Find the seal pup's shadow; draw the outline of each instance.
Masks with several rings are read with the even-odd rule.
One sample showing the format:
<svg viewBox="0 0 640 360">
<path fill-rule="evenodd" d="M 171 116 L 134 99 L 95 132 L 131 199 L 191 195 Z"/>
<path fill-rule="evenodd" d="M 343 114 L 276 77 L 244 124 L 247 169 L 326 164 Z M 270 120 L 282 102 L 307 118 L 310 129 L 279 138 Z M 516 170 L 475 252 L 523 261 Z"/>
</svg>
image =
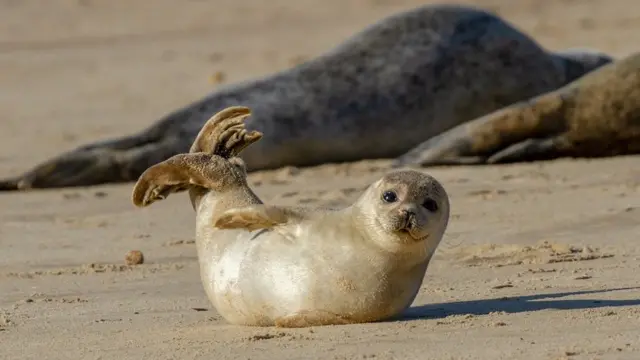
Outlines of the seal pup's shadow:
<svg viewBox="0 0 640 360">
<path fill-rule="evenodd" d="M 453 315 L 487 315 L 492 312 L 516 313 L 537 311 L 550 309 L 569 310 L 611 307 L 632 306 L 640 306 L 640 299 L 618 300 L 580 299 L 561 300 L 557 298 L 577 295 L 596 294 L 627 290 L 638 290 L 640 287 L 628 287 L 608 289 L 566 292 L 495 298 L 491 299 L 464 301 L 414 306 L 408 309 L 400 316 L 389 321 L 401 321 L 425 319 L 438 319 Z"/>
</svg>

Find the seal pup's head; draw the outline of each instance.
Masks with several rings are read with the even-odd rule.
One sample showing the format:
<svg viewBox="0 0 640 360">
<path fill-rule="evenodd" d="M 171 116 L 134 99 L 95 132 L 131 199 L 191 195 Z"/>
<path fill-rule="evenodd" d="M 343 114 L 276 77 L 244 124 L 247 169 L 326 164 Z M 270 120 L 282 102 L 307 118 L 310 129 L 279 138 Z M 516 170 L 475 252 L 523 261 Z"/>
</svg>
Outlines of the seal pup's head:
<svg viewBox="0 0 640 360">
<path fill-rule="evenodd" d="M 368 187 L 364 194 L 355 202 L 356 216 L 362 219 L 366 231 L 374 241 L 383 247 L 394 251 L 413 248 L 412 245 L 425 246 L 433 252 L 440 241 L 448 225 L 449 213 L 449 203 L 448 196 L 443 186 L 432 176 L 413 170 L 404 170 L 390 173 Z"/>
</svg>

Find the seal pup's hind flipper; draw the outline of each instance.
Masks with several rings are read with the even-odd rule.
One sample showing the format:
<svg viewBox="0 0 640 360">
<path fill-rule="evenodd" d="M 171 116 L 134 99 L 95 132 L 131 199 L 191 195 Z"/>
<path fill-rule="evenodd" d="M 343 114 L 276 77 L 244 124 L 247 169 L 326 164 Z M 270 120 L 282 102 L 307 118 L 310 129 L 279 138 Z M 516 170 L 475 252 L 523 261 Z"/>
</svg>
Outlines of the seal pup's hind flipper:
<svg viewBox="0 0 640 360">
<path fill-rule="evenodd" d="M 257 141 L 262 137 L 262 133 L 255 131 L 247 131 L 244 126 L 244 122 L 251 114 L 251 110 L 243 106 L 231 106 L 220 111 L 210 118 L 203 126 L 199 132 L 190 149 L 190 153 L 195 153 L 202 152 L 211 154 L 215 154 L 224 158 L 228 159 L 236 156 L 249 145 Z"/>
<path fill-rule="evenodd" d="M 182 154 L 176 155 L 167 160 L 153 166 L 146 170 L 138 180 L 133 189 L 132 198 L 134 205 L 141 207 L 147 206 L 156 201 L 165 199 L 169 194 L 183 191 L 195 186 L 207 189 L 222 191 L 235 182 L 238 177 L 245 175 L 239 172 L 234 164 L 218 156 L 204 153 L 195 154 Z"/>
<path fill-rule="evenodd" d="M 227 210 L 215 220 L 214 226 L 220 229 L 244 229 L 251 231 L 261 229 L 269 229 L 282 224 L 300 221 L 306 218 L 305 212 L 299 209 L 279 206 L 258 205 L 253 206 Z"/>
<path fill-rule="evenodd" d="M 190 153 L 174 155 L 168 159 L 150 167 L 141 174 L 133 189 L 132 198 L 134 205 L 141 207 L 147 206 L 156 201 L 164 199 L 171 193 L 181 192 L 193 186 L 211 190 L 222 191 L 238 184 L 246 184 L 246 168 L 243 161 L 237 156 L 241 151 L 262 137 L 262 133 L 255 131 L 247 131 L 244 126 L 244 120 L 250 115 L 250 110 L 245 107 L 236 106 L 224 109 L 210 118 L 200 131 L 193 144 Z"/>
</svg>

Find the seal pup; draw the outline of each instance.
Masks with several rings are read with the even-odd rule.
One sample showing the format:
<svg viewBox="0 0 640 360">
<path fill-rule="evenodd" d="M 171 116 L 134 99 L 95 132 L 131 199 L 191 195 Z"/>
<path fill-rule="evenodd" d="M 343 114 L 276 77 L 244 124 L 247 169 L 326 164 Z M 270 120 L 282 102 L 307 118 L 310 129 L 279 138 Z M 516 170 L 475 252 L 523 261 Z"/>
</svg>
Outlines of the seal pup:
<svg viewBox="0 0 640 360">
<path fill-rule="evenodd" d="M 464 122 L 511 104 L 557 88 L 611 60 L 609 56 L 596 51 L 575 51 L 556 53 L 545 50 L 534 40 L 495 14 L 472 7 L 456 5 L 427 5 L 388 16 L 360 31 L 325 53 L 295 67 L 254 80 L 230 85 L 169 114 L 137 134 L 87 145 L 50 159 L 19 176 L 0 181 L 0 189 L 9 190 L 93 185 L 114 182 L 135 181 L 146 168 L 179 153 L 186 152 L 206 120 L 213 114 L 229 106 L 244 105 L 255 112 L 247 121 L 247 127 L 265 134 L 265 139 L 243 152 L 243 159 L 249 171 L 291 166 L 308 166 L 326 163 L 397 157 L 429 138 Z"/>
<path fill-rule="evenodd" d="M 449 216 L 449 202 L 444 187 L 433 177 L 413 170 L 392 172 L 370 186 L 352 205 L 342 209 L 298 208 L 264 204 L 247 184 L 245 166 L 238 156 L 240 151 L 261 138 L 262 134 L 256 131 L 247 131 L 242 124 L 249 114 L 249 108 L 232 106 L 215 115 L 202 129 L 188 154 L 178 154 L 145 170 L 134 187 L 132 197 L 135 206 L 146 206 L 175 192 L 187 190 L 196 213 L 196 242 L 202 282 L 208 297 L 221 315 L 231 324 L 259 326 L 298 327 L 371 322 L 395 317 L 409 307 L 419 290 L 429 262 L 445 231 Z"/>
<path fill-rule="evenodd" d="M 635 53 L 594 71 L 559 89 L 510 106 L 456 127 L 427 141 L 394 161 L 392 167 L 415 165 L 426 166 L 437 165 L 485 164 L 549 160 L 562 157 L 587 158 L 636 154 L 640 153 L 640 53 Z"/>
</svg>

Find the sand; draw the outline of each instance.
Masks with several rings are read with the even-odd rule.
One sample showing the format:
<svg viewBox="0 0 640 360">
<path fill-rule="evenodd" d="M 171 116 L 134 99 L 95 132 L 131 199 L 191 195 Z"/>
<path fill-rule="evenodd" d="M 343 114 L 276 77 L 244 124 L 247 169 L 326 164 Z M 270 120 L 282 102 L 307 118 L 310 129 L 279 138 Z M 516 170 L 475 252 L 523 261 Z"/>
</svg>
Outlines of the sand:
<svg viewBox="0 0 640 360">
<path fill-rule="evenodd" d="M 404 321 L 295 330 L 231 326 L 224 321 L 208 301 L 200 284 L 194 244 L 194 215 L 186 195 L 178 195 L 144 210 L 130 204 L 131 184 L 0 195 L 0 359 L 580 359 L 640 359 L 640 157 L 630 156 L 595 160 L 566 160 L 504 166 L 433 168 L 428 171 L 443 182 L 452 198 L 452 216 L 447 234 L 428 271 L 422 289 Z M 361 28 L 390 13 L 426 2 L 413 0 L 284 0 L 190 1 L 56 0 L 1 0 L 0 11 L 0 175 L 14 174 L 52 155 L 84 143 L 139 130 L 171 110 L 212 91 L 221 82 L 234 82 L 279 70 L 324 51 Z M 636 50 L 640 25 L 640 2 L 633 0 L 463 0 L 498 12 L 551 50 L 577 46 L 594 47 L 620 57 Z M 253 173 L 249 179 L 264 200 L 281 204 L 344 205 L 356 198 L 366 185 L 386 172 L 387 161 L 366 161 L 355 163 Z M 144 265 L 125 266 L 125 253 L 136 249 L 144 252 Z"/>
</svg>

